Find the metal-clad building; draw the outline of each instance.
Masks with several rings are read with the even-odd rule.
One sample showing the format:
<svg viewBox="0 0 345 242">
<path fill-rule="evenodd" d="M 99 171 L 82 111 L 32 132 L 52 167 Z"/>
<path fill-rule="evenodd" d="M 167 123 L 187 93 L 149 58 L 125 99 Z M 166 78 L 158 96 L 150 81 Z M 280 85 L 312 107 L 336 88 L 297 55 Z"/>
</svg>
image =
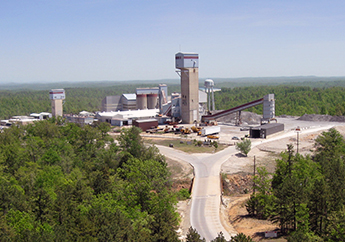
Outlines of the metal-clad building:
<svg viewBox="0 0 345 242">
<path fill-rule="evenodd" d="M 136 110 L 136 94 L 132 94 L 133 93 L 129 94 L 122 94 L 121 100 L 122 104 L 122 109 L 123 111 L 132 110 Z"/>
<path fill-rule="evenodd" d="M 250 137 L 253 138 L 266 138 L 270 135 L 283 131 L 284 131 L 284 124 L 278 123 L 270 123 L 259 126 L 250 128 Z"/>
<path fill-rule="evenodd" d="M 121 95 L 118 95 L 114 96 L 106 96 L 102 101 L 102 111 L 106 112 L 117 111 L 122 110 Z"/>
<path fill-rule="evenodd" d="M 132 124 L 132 120 L 139 119 L 146 119 L 155 117 L 159 114 L 159 110 L 157 109 L 151 109 L 149 110 L 139 110 L 127 111 L 107 112 L 100 112 L 96 114 L 95 118 L 102 122 L 107 122 L 111 124 L 112 125 L 119 125 L 119 126 Z"/>
<path fill-rule="evenodd" d="M 158 125 L 158 120 L 154 119 L 143 119 L 139 120 L 133 120 L 132 125 L 142 129 L 144 131 L 153 127 L 157 127 Z"/>
<path fill-rule="evenodd" d="M 65 98 L 65 90 L 63 89 L 51 89 L 49 93 L 49 98 L 52 100 L 62 99 L 63 101 Z"/>
<path fill-rule="evenodd" d="M 52 114 L 47 112 L 43 112 L 39 113 L 32 113 L 31 112 L 30 117 L 34 117 L 35 119 L 44 120 L 52 117 Z"/>
<path fill-rule="evenodd" d="M 175 57 L 176 63 L 175 61 L 175 66 L 177 69 L 184 68 L 198 68 L 199 62 L 199 58 L 197 53 L 184 53 L 180 52 L 176 54 Z"/>
<path fill-rule="evenodd" d="M 160 113 L 163 113 L 163 105 L 167 103 L 168 101 L 168 89 L 166 84 L 159 84 L 159 105 Z"/>
<path fill-rule="evenodd" d="M 275 118 L 275 103 L 274 94 L 268 94 L 266 95 L 265 95 L 263 99 L 264 99 L 263 104 L 263 120 L 270 120 L 274 118 Z"/>
</svg>

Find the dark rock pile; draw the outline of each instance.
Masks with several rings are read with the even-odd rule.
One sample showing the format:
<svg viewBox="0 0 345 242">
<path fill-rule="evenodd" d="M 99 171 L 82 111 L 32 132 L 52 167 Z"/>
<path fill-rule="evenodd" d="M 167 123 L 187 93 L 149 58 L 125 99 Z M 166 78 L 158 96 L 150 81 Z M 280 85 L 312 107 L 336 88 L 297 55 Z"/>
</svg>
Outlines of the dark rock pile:
<svg viewBox="0 0 345 242">
<path fill-rule="evenodd" d="M 311 114 L 306 114 L 297 119 L 299 120 L 306 121 L 311 121 L 322 122 L 320 121 L 327 122 L 345 122 L 345 116 L 333 116 L 329 115 Z"/>
<path fill-rule="evenodd" d="M 252 125 L 256 124 L 260 124 L 262 116 L 255 113 L 242 111 L 241 113 L 241 117 L 242 123 Z M 218 119 L 217 121 L 219 122 L 230 123 L 235 123 L 238 117 L 238 113 L 233 113 L 231 114 L 226 116 Z"/>
</svg>

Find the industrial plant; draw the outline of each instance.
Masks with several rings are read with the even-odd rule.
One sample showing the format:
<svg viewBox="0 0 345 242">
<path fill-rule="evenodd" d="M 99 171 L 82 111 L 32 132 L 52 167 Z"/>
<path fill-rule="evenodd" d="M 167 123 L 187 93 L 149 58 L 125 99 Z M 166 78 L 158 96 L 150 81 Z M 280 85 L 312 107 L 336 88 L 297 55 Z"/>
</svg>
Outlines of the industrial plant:
<svg viewBox="0 0 345 242">
<path fill-rule="evenodd" d="M 199 62 L 199 55 L 196 53 L 184 53 L 180 52 L 175 55 L 175 63 L 176 73 L 180 76 L 181 93 L 172 93 L 168 96 L 168 86 L 165 84 L 161 84 L 157 87 L 143 88 L 137 88 L 135 94 L 124 94 L 116 96 L 108 96 L 103 99 L 102 104 L 102 112 L 97 113 L 95 118 L 103 122 L 107 122 L 115 126 L 130 125 L 140 123 L 144 123 L 149 127 L 150 125 L 143 121 L 137 122 L 132 122 L 135 120 L 152 120 L 152 127 L 156 121 L 159 124 L 175 123 L 188 124 L 217 124 L 216 120 L 233 113 L 237 113 L 236 125 L 241 125 L 241 111 L 257 105 L 263 105 L 263 116 L 261 120 L 262 124 L 270 122 L 275 119 L 275 105 L 274 94 L 269 94 L 262 98 L 242 105 L 218 112 L 216 111 L 214 93 L 214 82 L 211 78 L 204 81 L 204 88 L 199 88 L 199 78 L 198 74 Z M 267 137 L 260 132 L 252 131 L 253 137 Z M 256 127 L 255 130 L 260 130 L 260 127 Z"/>
<path fill-rule="evenodd" d="M 125 93 L 121 95 L 107 96 L 103 99 L 101 105 L 103 109 L 95 114 L 84 111 L 77 115 L 63 114 L 63 105 L 66 98 L 65 89 L 51 89 L 49 93 L 49 97 L 51 104 L 52 113 L 31 114 L 29 117 L 17 116 L 12 118 L 12 122 L 31 122 L 51 117 L 65 117 L 67 121 L 77 123 L 81 125 L 90 124 L 95 121 L 106 122 L 114 126 L 119 126 L 134 125 L 142 128 L 143 130 L 160 125 L 171 124 L 193 124 L 194 126 L 209 125 L 217 125 L 217 120 L 225 116 L 235 113 L 237 114 L 236 125 L 242 125 L 241 112 L 246 109 L 258 105 L 263 105 L 263 116 L 260 124 L 271 123 L 263 128 L 260 126 L 251 128 L 250 133 L 250 137 L 257 138 L 266 138 L 267 135 L 283 130 L 284 126 L 270 122 L 275 120 L 275 103 L 274 94 L 268 94 L 261 98 L 226 110 L 216 111 L 214 93 L 215 82 L 211 79 L 205 79 L 203 87 L 199 88 L 199 55 L 196 53 L 179 52 L 175 54 L 175 69 L 180 79 L 181 92 L 168 94 L 168 86 L 165 84 L 160 84 L 156 87 L 146 87 L 136 88 L 136 93 Z M 3 119 L 2 123 L 11 122 Z M 206 134 L 212 131 L 202 131 Z M 213 130 L 221 130 L 217 128 Z"/>
</svg>

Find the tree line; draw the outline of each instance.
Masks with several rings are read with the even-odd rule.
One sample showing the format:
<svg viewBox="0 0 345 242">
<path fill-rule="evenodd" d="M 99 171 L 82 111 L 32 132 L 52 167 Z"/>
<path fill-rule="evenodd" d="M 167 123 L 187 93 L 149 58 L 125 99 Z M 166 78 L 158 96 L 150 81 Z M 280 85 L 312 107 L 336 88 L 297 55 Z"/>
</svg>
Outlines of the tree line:
<svg viewBox="0 0 345 242">
<path fill-rule="evenodd" d="M 167 165 L 164 158 L 155 146 L 145 147 L 139 135 L 140 131 L 135 127 L 123 130 L 115 141 L 107 133 L 110 128 L 106 123 L 100 123 L 93 126 L 81 126 L 71 123 L 65 123 L 60 119 L 53 119 L 23 126 L 14 125 L 0 133 L 0 241 L 179 241 L 176 231 L 179 219 L 174 207 L 176 203 L 176 194 L 172 192 Z"/>
<path fill-rule="evenodd" d="M 276 104 L 276 115 L 293 115 L 300 116 L 306 114 L 314 114 L 345 115 L 345 87 L 341 86 L 329 87 L 294 86 L 295 85 L 269 85 L 267 86 L 256 86 L 246 87 L 222 88 L 222 91 L 215 93 L 216 109 L 221 110 L 227 109 L 261 98 L 265 95 L 271 93 L 275 94 Z M 156 85 L 144 84 L 139 85 L 133 84 L 128 85 L 120 85 L 105 87 L 65 88 L 66 94 L 66 99 L 64 105 L 64 113 L 71 113 L 75 114 L 84 110 L 92 112 L 100 111 L 102 99 L 107 96 L 116 95 L 120 95 L 123 93 L 135 93 L 136 87 L 147 87 Z M 6 119 L 16 115 L 28 115 L 34 112 L 51 112 L 51 104 L 49 98 L 48 90 L 43 91 L 41 90 L 2 90 L 0 93 L 0 119 Z M 180 91 L 180 85 L 169 85 L 169 93 Z M 262 114 L 262 104 L 247 110 Z"/>
<path fill-rule="evenodd" d="M 332 128 L 322 133 L 315 141 L 315 150 L 312 155 L 303 156 L 295 152 L 292 145 L 288 145 L 287 151 L 281 153 L 281 158 L 276 161 L 276 171 L 271 175 L 263 168 L 258 169 L 258 175 L 254 178 L 255 186 L 255 192 L 246 204 L 247 210 L 250 215 L 263 219 L 268 219 L 280 225 L 280 231 L 284 234 L 289 234 L 288 241 L 345 241 L 345 141 L 342 135 L 336 129 Z"/>
<path fill-rule="evenodd" d="M 119 85 L 107 87 L 94 87 L 72 88 L 65 88 L 66 98 L 63 108 L 65 113 L 76 114 L 84 110 L 91 112 L 101 111 L 101 105 L 102 101 L 106 96 L 121 95 L 124 93 L 135 93 L 137 87 L 149 87 L 157 85 L 143 84 L 139 85 L 133 84 L 128 85 Z M 0 119 L 7 119 L 13 116 L 20 115 L 29 115 L 30 113 L 51 112 L 51 102 L 49 99 L 49 90 L 0 90 Z M 169 93 L 179 91 L 179 85 L 169 86 Z"/>
<path fill-rule="evenodd" d="M 341 87 L 317 88 L 297 86 L 286 86 L 281 85 L 277 86 L 267 86 L 226 88 L 222 88 L 222 92 L 216 92 L 215 97 L 216 109 L 221 110 L 227 109 L 258 99 L 263 98 L 266 94 L 275 93 L 275 111 L 277 116 L 282 115 L 288 115 L 301 116 L 305 114 L 311 114 L 336 115 L 341 116 L 345 114 L 345 88 Z M 254 107 L 247 110 L 261 114 L 262 114 L 262 105 Z"/>
</svg>

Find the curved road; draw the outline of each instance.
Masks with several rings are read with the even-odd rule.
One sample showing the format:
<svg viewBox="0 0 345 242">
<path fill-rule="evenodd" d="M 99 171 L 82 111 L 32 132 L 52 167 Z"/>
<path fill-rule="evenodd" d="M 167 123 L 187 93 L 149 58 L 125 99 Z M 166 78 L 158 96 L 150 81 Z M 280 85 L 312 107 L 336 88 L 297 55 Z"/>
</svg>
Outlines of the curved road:
<svg viewBox="0 0 345 242">
<path fill-rule="evenodd" d="M 232 235 L 233 236 L 237 234 L 235 228 L 228 232 L 222 225 L 220 219 L 220 202 L 221 197 L 220 180 L 219 176 L 220 176 L 221 165 L 228 160 L 231 155 L 237 152 L 234 145 L 214 154 L 188 154 L 168 147 L 157 145 L 157 146 L 162 154 L 170 158 L 177 160 L 181 160 L 190 163 L 194 168 L 194 172 L 195 176 L 192 197 L 192 202 L 190 216 L 191 226 L 197 230 L 200 235 L 206 239 L 206 241 L 212 241 L 218 234 L 221 230 L 226 240 L 230 240 Z M 252 148 L 257 145 L 295 135 L 295 132 L 291 131 L 263 140 L 258 140 L 252 143 Z M 304 131 L 304 134 L 314 132 L 320 130 L 328 129 L 334 125 L 330 125 L 311 129 Z"/>
</svg>

